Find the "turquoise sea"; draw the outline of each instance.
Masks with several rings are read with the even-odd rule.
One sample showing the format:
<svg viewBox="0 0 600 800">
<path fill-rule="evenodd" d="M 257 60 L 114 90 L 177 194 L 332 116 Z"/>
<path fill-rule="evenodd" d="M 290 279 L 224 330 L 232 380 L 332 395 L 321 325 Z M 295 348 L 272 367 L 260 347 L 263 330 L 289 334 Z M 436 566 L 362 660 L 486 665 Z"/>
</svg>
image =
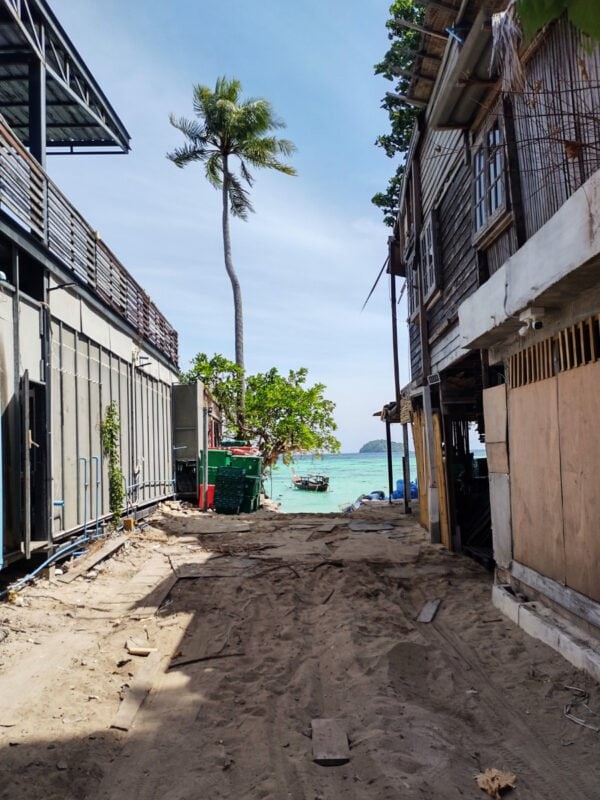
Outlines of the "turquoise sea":
<svg viewBox="0 0 600 800">
<path fill-rule="evenodd" d="M 329 476 L 329 491 L 322 493 L 301 491 L 294 488 L 291 480 L 292 468 L 279 463 L 265 481 L 265 487 L 268 496 L 281 504 L 281 511 L 285 513 L 326 513 L 339 511 L 341 506 L 353 503 L 360 495 L 379 490 L 388 495 L 388 482 L 387 457 L 385 453 L 377 454 L 348 454 L 326 455 L 321 458 L 314 458 L 310 456 L 295 457 L 293 467 L 297 475 L 304 475 L 309 472 L 321 473 Z M 396 489 L 396 481 L 402 478 L 402 455 L 393 455 L 393 488 Z M 416 466 L 414 453 L 409 453 L 411 480 L 416 480 Z"/>
</svg>

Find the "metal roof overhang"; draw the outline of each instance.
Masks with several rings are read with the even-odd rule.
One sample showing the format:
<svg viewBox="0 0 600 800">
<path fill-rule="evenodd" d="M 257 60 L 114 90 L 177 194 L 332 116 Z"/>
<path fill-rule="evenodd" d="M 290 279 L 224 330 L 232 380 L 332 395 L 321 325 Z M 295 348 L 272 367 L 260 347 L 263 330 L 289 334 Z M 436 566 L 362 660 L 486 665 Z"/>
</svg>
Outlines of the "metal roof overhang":
<svg viewBox="0 0 600 800">
<path fill-rule="evenodd" d="M 462 47 L 455 64 L 445 78 L 429 120 L 431 126 L 438 129 L 468 128 L 480 110 L 487 94 L 496 83 L 496 78 L 490 72 L 492 49 L 492 36 L 490 12 L 485 8 L 480 10 Z"/>
<path fill-rule="evenodd" d="M 29 147 L 30 115 L 30 79 L 32 68 L 41 65 L 45 76 L 45 107 L 46 147 L 50 150 L 69 152 L 81 151 L 128 152 L 130 138 L 127 131 L 45 0 L 0 0 L 0 112 L 25 145 Z"/>
</svg>

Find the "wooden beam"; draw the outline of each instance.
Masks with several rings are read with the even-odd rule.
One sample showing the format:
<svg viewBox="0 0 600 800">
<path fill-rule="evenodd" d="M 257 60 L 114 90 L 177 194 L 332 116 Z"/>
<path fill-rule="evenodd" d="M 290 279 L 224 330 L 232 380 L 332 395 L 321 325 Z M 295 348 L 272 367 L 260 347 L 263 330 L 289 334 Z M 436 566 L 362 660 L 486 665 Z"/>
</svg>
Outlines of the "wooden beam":
<svg viewBox="0 0 600 800">
<path fill-rule="evenodd" d="M 412 98 L 406 95 L 403 95 L 391 92 L 386 92 L 386 96 L 392 99 L 412 105 L 418 108 L 426 108 L 428 104 L 426 101 L 419 100 L 415 98 Z"/>
<path fill-rule="evenodd" d="M 458 13 L 458 9 L 454 6 L 440 0 L 413 0 L 416 4 L 428 6 L 453 13 Z"/>
<path fill-rule="evenodd" d="M 447 34 L 439 32 L 427 27 L 416 24 L 402 18 L 396 18 L 394 21 L 398 24 L 409 29 L 422 33 L 425 35 L 445 41 L 449 38 Z"/>
<path fill-rule="evenodd" d="M 420 80 L 431 82 L 431 83 L 435 82 L 435 78 L 428 76 L 426 76 L 418 72 L 399 68 L 395 67 L 391 69 L 393 75 L 409 78 L 414 78 Z"/>
</svg>

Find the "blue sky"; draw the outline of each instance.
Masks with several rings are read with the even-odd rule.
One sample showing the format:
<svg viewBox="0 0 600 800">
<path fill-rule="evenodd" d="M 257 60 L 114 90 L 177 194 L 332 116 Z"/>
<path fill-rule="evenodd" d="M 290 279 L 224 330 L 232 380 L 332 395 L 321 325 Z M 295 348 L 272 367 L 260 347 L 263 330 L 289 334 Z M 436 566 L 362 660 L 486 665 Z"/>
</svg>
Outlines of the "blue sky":
<svg viewBox="0 0 600 800">
<path fill-rule="evenodd" d="M 284 134 L 299 148 L 292 160 L 299 177 L 258 173 L 252 195 L 256 213 L 246 222 L 233 222 L 233 254 L 244 297 L 246 366 L 249 372 L 307 367 L 310 381 L 326 383 L 328 396 L 337 404 L 338 435 L 346 452 L 356 451 L 366 440 L 385 437 L 384 425 L 371 414 L 394 396 L 388 285 L 384 278 L 364 312 L 359 311 L 385 258 L 388 230 L 369 198 L 385 186 L 395 166 L 372 142 L 387 129 L 386 114 L 378 106 L 389 85 L 372 70 L 388 46 L 385 26 L 389 0 L 267 0 L 213 4 L 189 0 L 102 0 L 50 0 L 51 6 L 132 136 L 132 152 L 126 156 L 50 157 L 47 169 L 180 333 L 180 365 L 185 369 L 195 352 L 220 353 L 233 358 L 233 309 L 231 288 L 223 266 L 219 194 L 206 183 L 201 166 L 178 170 L 164 155 L 182 141 L 168 121 L 169 112 L 190 117 L 193 83 L 212 85 L 220 74 L 240 78 L 246 95 L 267 97 L 288 126 Z M 399 308 L 402 383 L 408 382 L 405 306 Z"/>
</svg>

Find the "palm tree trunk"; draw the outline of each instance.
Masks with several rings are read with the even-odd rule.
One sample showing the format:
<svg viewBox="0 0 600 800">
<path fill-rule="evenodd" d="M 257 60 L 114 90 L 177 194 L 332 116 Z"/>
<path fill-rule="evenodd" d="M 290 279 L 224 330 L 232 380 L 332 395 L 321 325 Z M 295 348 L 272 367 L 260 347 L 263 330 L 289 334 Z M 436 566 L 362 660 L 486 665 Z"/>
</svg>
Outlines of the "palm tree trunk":
<svg viewBox="0 0 600 800">
<path fill-rule="evenodd" d="M 242 371 L 240 394 L 238 401 L 238 434 L 241 435 L 243 426 L 245 386 L 243 312 L 242 297 L 240 283 L 234 268 L 232 258 L 229 219 L 229 203 L 228 194 L 229 176 L 227 158 L 226 154 L 223 158 L 223 198 L 222 223 L 225 267 L 232 286 L 234 303 L 235 354 L 235 361 Z"/>
</svg>

